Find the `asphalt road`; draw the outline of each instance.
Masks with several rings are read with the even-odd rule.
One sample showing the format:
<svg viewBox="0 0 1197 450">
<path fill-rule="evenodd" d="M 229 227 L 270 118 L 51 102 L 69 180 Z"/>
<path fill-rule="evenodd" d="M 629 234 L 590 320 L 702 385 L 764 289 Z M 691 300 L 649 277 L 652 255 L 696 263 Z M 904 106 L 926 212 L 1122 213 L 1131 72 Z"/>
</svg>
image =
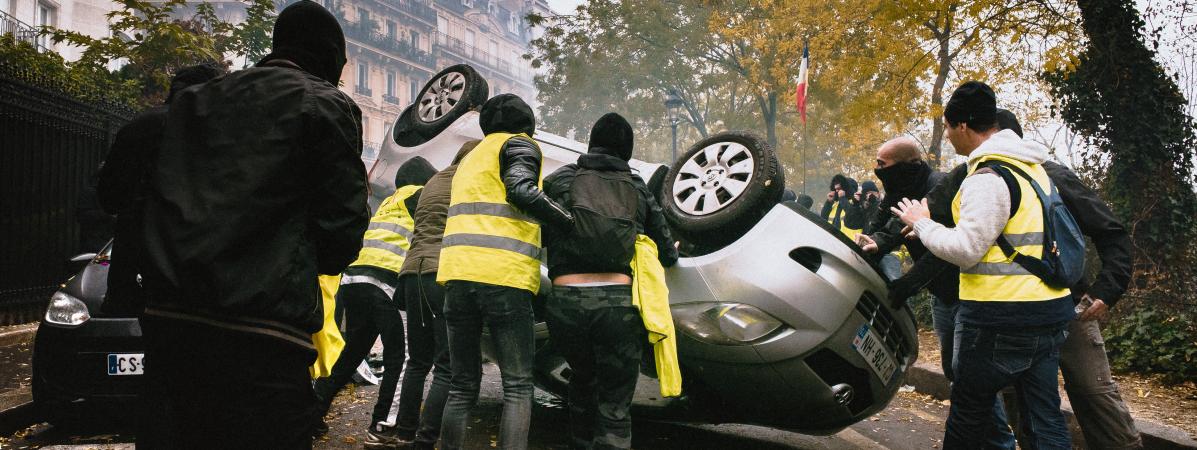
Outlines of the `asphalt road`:
<svg viewBox="0 0 1197 450">
<path fill-rule="evenodd" d="M 805 449 L 939 449 L 947 406 L 930 398 L 914 393 L 900 393 L 886 410 L 869 419 L 831 436 L 811 436 L 769 428 L 736 424 L 706 425 L 684 424 L 638 419 L 634 421 L 633 444 L 636 449 L 752 449 L 756 450 Z M 42 448 L 51 449 L 133 449 L 131 436 L 115 431 L 99 429 L 65 429 L 39 423 L 12 436 L 0 437 L 0 449 Z M 330 413 L 330 433 L 314 443 L 315 450 L 360 449 L 376 392 L 375 386 L 358 386 L 342 391 Z M 486 449 L 494 447 L 497 436 L 501 404 L 500 380 L 497 368 L 489 364 L 485 367 L 481 399 L 470 426 L 467 449 Z M 529 448 L 537 450 L 566 449 L 566 440 L 563 431 L 566 421 L 566 412 L 558 400 L 538 391 L 529 438 Z M 652 405 L 640 393 L 632 416 L 649 417 L 652 412 Z"/>
</svg>

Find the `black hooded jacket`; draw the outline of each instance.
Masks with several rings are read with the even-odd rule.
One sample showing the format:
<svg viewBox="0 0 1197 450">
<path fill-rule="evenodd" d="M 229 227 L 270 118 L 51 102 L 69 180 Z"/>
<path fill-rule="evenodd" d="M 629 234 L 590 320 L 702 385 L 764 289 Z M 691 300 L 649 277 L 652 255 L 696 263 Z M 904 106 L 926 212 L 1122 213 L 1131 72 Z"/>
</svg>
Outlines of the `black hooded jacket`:
<svg viewBox="0 0 1197 450">
<path fill-rule="evenodd" d="M 838 173 L 832 180 L 829 186 L 829 191 L 834 190 L 834 185 L 839 184 L 847 194 L 836 201 L 826 200 L 822 208 L 821 217 L 837 228 L 841 225 L 839 217 L 830 217 L 833 205 L 838 202 L 840 209 L 843 213 L 842 218 L 844 225 L 851 229 L 863 229 L 866 225 L 866 219 L 864 211 L 853 196 L 859 186 L 855 180 Z"/>
<path fill-rule="evenodd" d="M 1128 233 L 1109 207 L 1095 191 L 1084 185 L 1072 171 L 1063 165 L 1049 161 L 1042 165 L 1055 185 L 1065 204 L 1084 234 L 1092 240 L 1101 262 L 1101 268 L 1092 285 L 1085 278 L 1071 289 L 1075 301 L 1086 293 L 1112 307 L 1117 303 L 1128 287 L 1132 272 L 1132 244 Z M 891 285 L 890 300 L 903 301 L 926 285 L 941 301 L 952 302 L 958 300 L 958 288 L 959 268 L 928 253 L 918 258 L 910 271 Z M 951 204 L 967 173 L 967 165 L 961 164 L 948 173 L 927 195 L 932 219 L 952 227 Z"/>
<path fill-rule="evenodd" d="M 323 310 L 318 274 L 339 274 L 357 257 L 370 215 L 366 200 L 366 172 L 361 160 L 361 112 L 352 100 L 328 80 L 327 65 L 304 67 L 308 62 L 277 58 L 182 92 L 171 103 L 158 156 L 152 159 L 145 214 L 144 245 L 147 261 L 144 277 L 148 295 L 145 315 L 161 319 L 185 320 L 225 330 L 239 330 L 277 338 L 312 349 L 310 334 L 322 328 Z M 336 19 L 314 3 L 305 1 L 284 10 L 276 21 L 275 49 L 302 46 L 305 41 L 281 42 L 279 38 L 296 34 L 276 31 L 316 21 L 323 25 L 314 29 L 336 31 L 330 40 L 343 42 Z M 313 59 L 327 62 L 344 61 L 335 44 L 305 48 Z"/>
<path fill-rule="evenodd" d="M 565 209 L 544 194 L 538 185 L 541 171 L 542 155 L 538 146 L 533 140 L 517 136 L 509 139 L 504 143 L 500 153 L 500 176 L 506 189 L 507 201 L 544 225 L 559 230 L 570 230 L 573 226 L 573 218 Z M 533 135 L 535 119 L 531 108 L 518 97 L 512 94 L 501 94 L 490 99 L 484 104 L 480 113 L 480 127 L 486 135 L 498 132 Z"/>
</svg>

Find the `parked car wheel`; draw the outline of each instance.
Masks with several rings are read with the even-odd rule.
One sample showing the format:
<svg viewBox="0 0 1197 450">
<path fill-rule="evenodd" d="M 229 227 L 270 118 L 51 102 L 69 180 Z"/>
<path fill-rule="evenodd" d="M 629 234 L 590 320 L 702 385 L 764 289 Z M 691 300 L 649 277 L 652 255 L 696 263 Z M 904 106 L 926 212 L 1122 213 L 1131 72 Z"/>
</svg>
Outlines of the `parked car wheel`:
<svg viewBox="0 0 1197 450">
<path fill-rule="evenodd" d="M 709 136 L 690 147 L 674 164 L 667 175 L 664 188 L 664 215 L 672 227 L 684 241 L 699 248 L 711 250 L 723 247 L 739 238 L 780 201 L 784 188 L 784 175 L 772 147 L 762 137 L 746 132 L 726 132 Z"/>
<path fill-rule="evenodd" d="M 409 147 L 419 145 L 434 137 L 467 112 L 480 106 L 488 99 L 489 87 L 485 79 L 470 66 L 465 64 L 459 64 L 446 68 L 437 74 L 421 89 L 414 102 L 400 114 L 393 131 L 393 138 L 397 144 Z"/>
</svg>

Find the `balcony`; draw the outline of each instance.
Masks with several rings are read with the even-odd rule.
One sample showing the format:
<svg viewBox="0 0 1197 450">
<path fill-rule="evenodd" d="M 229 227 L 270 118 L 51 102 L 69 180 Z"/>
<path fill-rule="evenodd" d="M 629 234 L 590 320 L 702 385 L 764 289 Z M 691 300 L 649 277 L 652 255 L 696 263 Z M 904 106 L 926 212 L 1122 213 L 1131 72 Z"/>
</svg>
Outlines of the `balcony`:
<svg viewBox="0 0 1197 450">
<path fill-rule="evenodd" d="M 368 97 L 372 97 L 372 91 L 369 87 L 365 86 L 359 84 L 359 85 L 355 86 L 354 93 L 361 95 Z"/>
<path fill-rule="evenodd" d="M 424 70 L 430 70 L 436 66 L 435 58 L 429 53 L 412 46 L 409 42 L 392 38 L 378 32 L 376 22 L 372 21 L 346 22 L 344 28 L 348 40 L 355 40 L 374 47 L 390 54 L 420 65 Z"/>
<path fill-rule="evenodd" d="M 380 0 L 382 3 L 394 6 L 401 11 L 414 17 L 428 22 L 434 25 L 437 23 L 437 12 L 428 4 L 426 0 Z"/>
<path fill-rule="evenodd" d="M 460 56 L 464 62 L 480 65 L 518 81 L 530 83 L 532 79 L 531 70 L 515 66 L 510 62 L 475 47 L 461 40 L 442 33 L 434 33 L 433 35 L 437 48 Z"/>
<path fill-rule="evenodd" d="M 393 95 L 389 95 L 389 94 L 383 96 L 383 100 L 388 103 L 398 105 L 400 104 L 400 99 Z"/>
<path fill-rule="evenodd" d="M 15 40 L 27 42 L 35 47 L 39 51 L 44 52 L 49 50 L 41 43 L 39 30 L 35 27 L 25 23 L 6 13 L 0 11 L 0 35 L 10 34 L 14 36 Z"/>
</svg>

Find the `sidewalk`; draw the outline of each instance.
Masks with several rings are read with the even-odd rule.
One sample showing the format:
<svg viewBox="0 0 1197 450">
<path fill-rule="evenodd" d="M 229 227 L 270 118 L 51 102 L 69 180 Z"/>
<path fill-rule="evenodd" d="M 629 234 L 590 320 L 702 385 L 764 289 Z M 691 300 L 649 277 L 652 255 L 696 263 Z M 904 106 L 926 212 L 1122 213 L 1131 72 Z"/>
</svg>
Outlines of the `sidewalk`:
<svg viewBox="0 0 1197 450">
<path fill-rule="evenodd" d="M 1181 429 L 1152 421 L 1135 418 L 1135 423 L 1141 434 L 1145 449 L 1188 450 L 1197 450 L 1197 442 Z M 940 400 L 946 400 L 950 398 L 950 385 L 938 364 L 931 364 L 923 362 L 918 362 L 907 372 L 905 383 L 913 386 L 917 392 L 928 395 Z M 1076 421 L 1074 413 L 1066 396 L 1062 396 L 1061 409 L 1067 420 L 1073 436 L 1074 444 L 1084 446 L 1084 438 Z"/>
<path fill-rule="evenodd" d="M 27 424 L 28 416 L 32 411 L 31 372 L 31 347 L 38 323 L 0 327 L 0 430 L 5 431 Z"/>
</svg>

